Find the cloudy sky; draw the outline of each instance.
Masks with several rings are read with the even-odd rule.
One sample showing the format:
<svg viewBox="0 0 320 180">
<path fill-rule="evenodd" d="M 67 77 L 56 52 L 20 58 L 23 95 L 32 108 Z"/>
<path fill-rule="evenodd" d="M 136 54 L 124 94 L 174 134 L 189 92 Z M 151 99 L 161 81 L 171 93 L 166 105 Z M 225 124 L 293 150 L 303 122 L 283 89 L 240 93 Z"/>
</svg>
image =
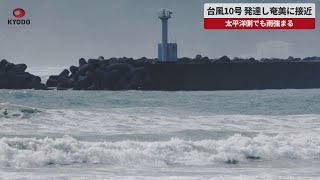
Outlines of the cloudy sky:
<svg viewBox="0 0 320 180">
<path fill-rule="evenodd" d="M 154 59 L 157 55 L 157 44 L 161 39 L 161 24 L 156 13 L 160 8 L 167 8 L 175 12 L 169 23 L 169 39 L 178 43 L 178 51 L 179 57 L 194 57 L 197 53 L 213 58 L 225 55 L 243 57 L 257 57 L 257 46 L 265 43 L 278 42 L 290 44 L 289 50 L 292 55 L 299 57 L 320 55 L 320 38 L 319 27 L 315 30 L 279 30 L 263 31 L 243 30 L 239 31 L 215 30 L 203 30 L 203 4 L 210 2 L 252 2 L 256 3 L 263 2 L 309 2 L 316 3 L 316 8 L 320 9 L 320 0 L 280 0 L 276 1 L 254 0 L 222 0 L 218 1 L 210 0 L 67 0 L 0 0 L 0 57 L 16 63 L 21 62 L 33 65 L 66 65 L 75 64 L 80 57 L 93 58 L 103 55 L 105 57 L 132 57 L 137 58 L 145 56 Z M 12 18 L 12 10 L 19 7 L 26 10 L 26 17 L 32 21 L 30 26 L 13 26 L 7 24 L 8 19 Z M 272 54 L 265 54 L 265 56 L 272 56 Z"/>
</svg>

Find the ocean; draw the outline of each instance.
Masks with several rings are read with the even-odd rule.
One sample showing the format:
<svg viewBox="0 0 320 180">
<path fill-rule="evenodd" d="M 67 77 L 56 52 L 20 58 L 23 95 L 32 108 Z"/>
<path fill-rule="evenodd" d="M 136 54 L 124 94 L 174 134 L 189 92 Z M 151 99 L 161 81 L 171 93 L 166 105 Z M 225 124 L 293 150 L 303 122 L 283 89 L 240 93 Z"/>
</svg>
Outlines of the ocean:
<svg viewBox="0 0 320 180">
<path fill-rule="evenodd" d="M 320 179 L 320 89 L 309 90 L 263 90 L 241 91 L 191 91 L 166 92 L 156 91 L 69 91 L 0 90 L 0 178 L 7 179 Z M 42 79 L 49 77 L 43 70 Z"/>
</svg>

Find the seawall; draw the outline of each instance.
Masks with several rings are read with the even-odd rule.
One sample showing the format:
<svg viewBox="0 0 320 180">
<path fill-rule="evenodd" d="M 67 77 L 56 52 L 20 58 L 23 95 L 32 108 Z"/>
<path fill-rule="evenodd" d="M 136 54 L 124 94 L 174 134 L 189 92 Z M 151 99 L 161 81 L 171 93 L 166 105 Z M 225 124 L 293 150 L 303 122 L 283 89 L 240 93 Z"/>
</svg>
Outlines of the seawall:
<svg viewBox="0 0 320 180">
<path fill-rule="evenodd" d="M 279 62 L 237 63 L 234 62 L 230 63 L 195 64 L 149 64 L 145 65 L 146 71 L 150 76 L 152 80 L 152 89 L 159 90 L 240 90 L 263 89 L 297 89 L 320 88 L 320 62 Z"/>
</svg>

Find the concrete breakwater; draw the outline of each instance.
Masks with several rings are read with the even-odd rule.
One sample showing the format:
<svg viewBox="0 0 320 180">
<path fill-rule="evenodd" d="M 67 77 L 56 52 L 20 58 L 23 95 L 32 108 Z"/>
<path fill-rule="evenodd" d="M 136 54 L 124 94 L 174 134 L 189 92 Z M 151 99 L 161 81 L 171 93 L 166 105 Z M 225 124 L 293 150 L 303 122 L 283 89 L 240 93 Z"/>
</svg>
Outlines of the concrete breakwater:
<svg viewBox="0 0 320 180">
<path fill-rule="evenodd" d="M 74 90 L 128 90 L 132 89 L 133 90 L 142 89 L 146 90 L 151 88 L 152 81 L 146 72 L 145 65 L 153 63 L 153 60 L 151 60 L 144 58 L 138 60 L 128 59 L 112 59 L 106 60 L 102 57 L 96 59 L 89 59 L 87 62 L 84 58 L 79 59 L 79 64 L 76 66 L 70 66 L 69 70 L 67 69 L 63 70 L 59 75 L 51 75 L 46 83 L 46 86 L 51 87 L 55 87 L 59 90 L 73 89 Z"/>
<path fill-rule="evenodd" d="M 245 59 L 238 58 L 230 59 L 226 56 L 216 59 L 211 59 L 198 55 L 194 58 L 181 58 L 176 62 L 166 63 L 160 62 L 155 59 L 142 58 L 138 59 L 126 58 L 115 58 L 105 59 L 101 56 L 96 59 L 79 59 L 78 65 L 73 65 L 69 68 L 63 70 L 59 75 L 51 75 L 45 84 L 41 83 L 40 77 L 26 72 L 27 66 L 24 64 L 12 64 L 5 60 L 0 61 L 0 89 L 49 89 L 66 90 L 70 89 L 77 90 L 215 90 L 270 89 L 299 88 L 320 88 L 320 57 L 308 57 L 303 59 L 290 57 L 287 59 L 265 59 L 257 60 L 253 58 Z"/>
<path fill-rule="evenodd" d="M 11 63 L 4 59 L 0 61 L 0 89 L 39 89 L 43 90 L 47 89 L 46 85 L 42 83 L 41 82 L 41 78 L 38 76 L 25 72 L 27 68 L 27 64 L 15 64 Z"/>
</svg>

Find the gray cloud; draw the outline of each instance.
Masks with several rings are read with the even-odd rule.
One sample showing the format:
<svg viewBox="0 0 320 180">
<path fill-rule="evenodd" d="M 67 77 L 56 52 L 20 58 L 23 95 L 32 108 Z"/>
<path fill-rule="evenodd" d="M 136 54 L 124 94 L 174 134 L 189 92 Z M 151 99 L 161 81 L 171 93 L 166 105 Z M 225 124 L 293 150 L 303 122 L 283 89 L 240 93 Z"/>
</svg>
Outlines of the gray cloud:
<svg viewBox="0 0 320 180">
<path fill-rule="evenodd" d="M 257 54 L 257 43 L 272 41 L 280 41 L 295 44 L 291 51 L 293 56 L 308 56 L 319 55 L 318 43 L 320 39 L 319 28 L 315 30 L 281 31 L 277 30 L 271 31 L 237 31 L 203 30 L 203 4 L 209 2 L 278 2 L 261 0 L 253 1 L 231 0 L 222 1 L 204 0 L 97 0 L 90 1 L 84 0 L 44 0 L 40 1 L 2 0 L 0 4 L 0 58 L 5 58 L 11 61 L 31 64 L 52 65 L 60 64 L 64 65 L 73 64 L 81 57 L 88 58 L 102 55 L 106 57 L 140 57 L 144 56 L 153 58 L 157 56 L 157 44 L 160 40 L 160 22 L 157 18 L 156 11 L 161 8 L 165 7 L 174 11 L 173 17 L 170 21 L 170 28 L 169 37 L 176 40 L 179 46 L 179 57 L 185 56 L 194 57 L 197 53 L 214 58 L 224 55 L 235 56 L 253 56 Z M 24 8 L 27 12 L 27 18 L 31 19 L 31 25 L 22 27 L 12 26 L 7 26 L 7 19 L 11 17 L 12 10 L 18 7 Z M 293 0 L 280 2 L 311 2 L 316 3 L 316 7 L 319 9 L 320 0 L 308 1 L 298 1 Z M 319 19 L 319 12 L 316 17 Z"/>
</svg>

